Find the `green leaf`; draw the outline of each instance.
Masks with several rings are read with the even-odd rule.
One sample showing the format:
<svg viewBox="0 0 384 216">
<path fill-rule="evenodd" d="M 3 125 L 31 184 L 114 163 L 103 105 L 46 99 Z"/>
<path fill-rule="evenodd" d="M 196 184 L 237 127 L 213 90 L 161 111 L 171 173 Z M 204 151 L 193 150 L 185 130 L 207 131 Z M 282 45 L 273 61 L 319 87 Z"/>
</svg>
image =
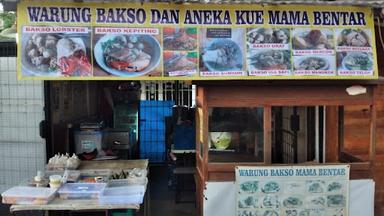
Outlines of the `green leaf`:
<svg viewBox="0 0 384 216">
<path fill-rule="evenodd" d="M 3 29 L 9 28 L 13 26 L 15 24 L 16 18 L 16 14 L 13 12 L 2 12 L 4 13 L 0 13 L 0 20 L 4 21 L 3 22 Z"/>
</svg>

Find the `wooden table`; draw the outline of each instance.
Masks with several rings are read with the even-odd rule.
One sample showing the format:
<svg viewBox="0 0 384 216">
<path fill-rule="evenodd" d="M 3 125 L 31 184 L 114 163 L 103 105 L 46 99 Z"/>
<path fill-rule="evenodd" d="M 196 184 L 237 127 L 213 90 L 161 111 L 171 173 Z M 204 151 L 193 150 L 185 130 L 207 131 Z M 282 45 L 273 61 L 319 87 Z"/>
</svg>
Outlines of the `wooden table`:
<svg viewBox="0 0 384 216">
<path fill-rule="evenodd" d="M 56 198 L 48 204 L 42 205 L 22 205 L 18 204 L 10 206 L 10 212 L 13 214 L 19 211 L 29 211 L 33 210 L 46 211 L 71 211 L 94 210 L 100 210 L 125 209 L 140 209 L 140 205 L 109 205 L 99 204 L 98 200 L 77 199 L 71 200 L 67 200 Z M 107 161 L 83 161 L 78 169 L 81 170 L 109 169 L 112 171 L 120 171 L 123 169 L 134 169 L 132 168 L 148 169 L 148 160 L 111 160 Z M 144 215 L 149 215 L 149 191 L 147 186 L 147 191 L 144 200 Z"/>
<path fill-rule="evenodd" d="M 148 168 L 148 160 L 146 159 L 144 160 L 116 160 L 96 161 L 82 161 L 81 165 L 79 166 L 79 170 L 101 169 L 109 169 L 113 171 L 120 171 L 123 169 L 131 169 L 135 168 L 146 169 Z"/>
<path fill-rule="evenodd" d="M 123 209 L 140 209 L 140 205 L 107 205 L 99 204 L 98 200 L 83 200 L 79 199 L 75 200 L 66 200 L 58 198 L 56 198 L 48 204 L 44 205 L 12 205 L 10 209 L 11 212 L 22 211 L 38 210 L 43 211 L 51 211 L 72 210 L 76 211 L 87 210 L 100 210 Z"/>
</svg>

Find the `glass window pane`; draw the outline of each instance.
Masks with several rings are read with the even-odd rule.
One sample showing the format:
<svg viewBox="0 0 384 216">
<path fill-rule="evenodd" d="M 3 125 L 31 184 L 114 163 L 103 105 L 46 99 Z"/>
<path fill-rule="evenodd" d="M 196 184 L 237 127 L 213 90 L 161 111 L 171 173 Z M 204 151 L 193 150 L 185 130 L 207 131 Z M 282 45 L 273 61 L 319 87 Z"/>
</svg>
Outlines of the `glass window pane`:
<svg viewBox="0 0 384 216">
<path fill-rule="evenodd" d="M 263 162 L 263 147 L 264 143 L 263 132 L 263 108 L 211 108 L 209 111 L 209 162 Z"/>
</svg>

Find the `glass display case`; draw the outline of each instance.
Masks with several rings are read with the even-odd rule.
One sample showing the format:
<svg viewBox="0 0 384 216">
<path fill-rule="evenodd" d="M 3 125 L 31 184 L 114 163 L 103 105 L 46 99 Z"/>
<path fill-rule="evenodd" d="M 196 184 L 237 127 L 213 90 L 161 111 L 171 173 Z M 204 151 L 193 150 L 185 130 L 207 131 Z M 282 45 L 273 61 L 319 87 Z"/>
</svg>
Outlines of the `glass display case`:
<svg viewBox="0 0 384 216">
<path fill-rule="evenodd" d="M 263 162 L 263 108 L 236 108 L 214 107 L 209 109 L 209 138 L 208 142 L 209 152 L 208 158 L 210 162 Z"/>
</svg>

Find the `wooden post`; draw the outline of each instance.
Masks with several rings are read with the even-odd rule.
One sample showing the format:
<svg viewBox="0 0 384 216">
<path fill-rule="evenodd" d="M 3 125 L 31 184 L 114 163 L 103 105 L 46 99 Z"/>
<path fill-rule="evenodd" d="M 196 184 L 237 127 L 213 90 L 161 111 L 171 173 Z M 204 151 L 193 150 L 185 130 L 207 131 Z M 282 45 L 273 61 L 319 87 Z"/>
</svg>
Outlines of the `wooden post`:
<svg viewBox="0 0 384 216">
<path fill-rule="evenodd" d="M 377 95 L 378 91 L 377 86 L 376 86 L 372 88 L 372 103 L 370 106 L 370 115 L 371 113 L 370 120 L 370 136 L 369 155 L 369 161 L 372 167 L 374 165 L 376 153 L 376 131 L 377 127 L 376 123 L 377 117 L 377 110 L 376 99 L 378 98 Z"/>
<path fill-rule="evenodd" d="M 325 162 L 338 162 L 339 158 L 338 156 L 339 154 L 339 139 L 338 134 L 339 136 L 338 129 L 339 124 L 338 111 L 338 107 L 336 106 L 327 106 L 326 109 L 326 136 L 325 149 L 326 147 L 325 154 Z"/>
<path fill-rule="evenodd" d="M 263 123 L 264 135 L 263 141 L 264 139 L 264 161 L 266 164 L 270 164 L 272 162 L 271 157 L 272 150 L 271 137 L 271 106 L 264 106 L 264 119 Z"/>
</svg>

